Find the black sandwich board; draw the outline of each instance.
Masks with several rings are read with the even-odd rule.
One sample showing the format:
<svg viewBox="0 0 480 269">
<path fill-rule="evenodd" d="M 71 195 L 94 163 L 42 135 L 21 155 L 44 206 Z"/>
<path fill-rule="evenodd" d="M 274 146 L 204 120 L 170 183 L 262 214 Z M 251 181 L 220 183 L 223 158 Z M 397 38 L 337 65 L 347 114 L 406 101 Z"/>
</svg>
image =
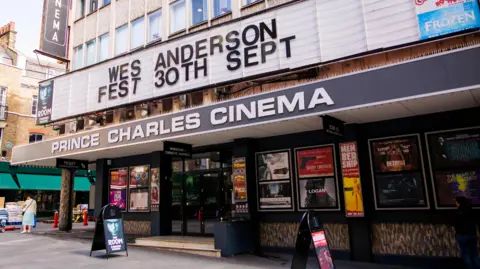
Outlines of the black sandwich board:
<svg viewBox="0 0 480 269">
<path fill-rule="evenodd" d="M 126 239 L 124 233 L 124 225 L 122 215 L 120 208 L 114 205 L 106 205 L 101 210 L 96 221 L 94 237 L 93 240 L 90 255 L 91 257 L 93 251 L 106 250 L 106 258 L 108 259 L 109 255 L 113 253 L 122 252 L 126 251 L 126 256 L 128 256 L 127 244 Z"/>
<path fill-rule="evenodd" d="M 320 269 L 335 269 L 335 267 L 331 254 L 323 224 L 318 216 L 315 212 L 310 210 L 306 212 L 302 217 L 297 235 L 294 256 L 292 262 L 291 269 L 305 269 L 307 265 L 308 255 L 312 241 L 315 248 L 316 256 Z"/>
</svg>

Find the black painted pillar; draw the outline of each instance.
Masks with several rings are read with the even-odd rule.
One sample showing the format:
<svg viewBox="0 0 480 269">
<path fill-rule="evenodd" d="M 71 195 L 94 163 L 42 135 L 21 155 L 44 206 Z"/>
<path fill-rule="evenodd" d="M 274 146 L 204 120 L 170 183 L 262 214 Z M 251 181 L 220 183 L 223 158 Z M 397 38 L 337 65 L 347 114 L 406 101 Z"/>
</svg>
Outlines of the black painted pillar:
<svg viewBox="0 0 480 269">
<path fill-rule="evenodd" d="M 373 260 L 372 251 L 371 228 L 371 224 L 369 220 L 369 213 L 367 209 L 368 207 L 366 203 L 370 199 L 365 199 L 365 187 L 370 185 L 365 182 L 370 178 L 361 177 L 362 190 L 363 204 L 364 202 L 365 217 L 354 217 L 347 218 L 350 242 L 350 255 L 352 260 L 366 262 L 370 262 Z M 353 124 L 345 126 L 345 142 L 356 141 L 357 143 L 357 151 L 364 150 L 360 146 L 362 143 L 359 138 L 357 127 L 357 125 Z M 369 168 L 360 166 L 360 171 Z M 343 206 L 345 211 L 345 203 L 342 201 Z M 361 165 L 363 161 L 359 161 L 359 165 Z M 359 153 L 359 158 L 363 155 Z M 361 175 L 365 175 L 361 171 Z M 339 177 L 340 181 L 341 177 Z M 341 197 L 343 197 L 342 193 Z"/>
<path fill-rule="evenodd" d="M 166 235 L 170 235 L 172 231 L 171 206 L 172 202 L 172 189 L 171 178 L 172 174 L 171 163 L 171 157 L 166 155 L 162 152 L 153 152 L 151 155 L 151 163 L 150 161 L 151 168 L 159 168 L 160 194 L 160 204 L 158 210 L 151 210 L 151 235 L 154 236 Z"/>
<path fill-rule="evenodd" d="M 248 205 L 250 216 L 251 224 L 253 225 L 252 230 L 251 239 L 254 244 L 254 250 L 256 253 L 260 252 L 260 220 L 257 208 L 257 187 L 256 183 L 255 160 L 255 151 L 256 143 L 255 139 L 249 138 L 243 138 L 241 139 L 234 140 L 234 144 L 233 157 L 245 157 L 246 163 L 246 170 L 247 192 Z"/>
<path fill-rule="evenodd" d="M 108 201 L 109 179 L 108 180 L 109 172 L 109 168 L 106 159 L 98 159 L 96 162 L 96 171 L 95 194 L 95 204 L 94 209 L 95 215 L 97 218 L 103 206 L 107 205 Z"/>
</svg>

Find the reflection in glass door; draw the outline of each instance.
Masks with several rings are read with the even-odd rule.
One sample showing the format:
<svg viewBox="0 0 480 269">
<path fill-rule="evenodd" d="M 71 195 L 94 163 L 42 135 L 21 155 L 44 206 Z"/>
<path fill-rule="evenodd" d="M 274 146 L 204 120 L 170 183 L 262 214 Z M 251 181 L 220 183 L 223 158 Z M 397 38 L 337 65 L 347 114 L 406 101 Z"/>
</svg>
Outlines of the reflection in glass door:
<svg viewBox="0 0 480 269">
<path fill-rule="evenodd" d="M 189 174 L 191 175 L 186 175 L 185 180 L 186 199 L 186 203 L 183 212 L 185 217 L 186 225 L 186 233 L 191 234 L 195 234 L 202 233 L 202 221 L 201 217 L 202 203 L 202 191 L 201 182 L 202 174 Z"/>
<path fill-rule="evenodd" d="M 182 233 L 182 223 L 183 225 L 182 216 L 182 210 L 183 188 L 183 182 L 184 174 L 174 174 L 172 177 L 172 212 L 171 210 L 172 218 L 172 233 Z"/>
<path fill-rule="evenodd" d="M 202 233 L 207 234 L 214 234 L 214 224 L 217 220 L 219 213 L 220 208 L 219 207 L 219 173 L 210 173 L 202 175 L 203 205 L 202 209 L 203 229 Z"/>
</svg>

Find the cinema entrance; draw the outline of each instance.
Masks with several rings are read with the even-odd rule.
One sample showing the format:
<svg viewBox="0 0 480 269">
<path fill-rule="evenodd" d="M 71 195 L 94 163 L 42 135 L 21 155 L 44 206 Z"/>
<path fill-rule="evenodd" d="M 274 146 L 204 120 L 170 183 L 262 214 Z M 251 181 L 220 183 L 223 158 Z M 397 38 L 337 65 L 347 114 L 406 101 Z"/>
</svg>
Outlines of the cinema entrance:
<svg viewBox="0 0 480 269">
<path fill-rule="evenodd" d="M 172 165 L 172 233 L 180 235 L 190 235 L 213 236 L 214 232 L 214 223 L 222 218 L 230 216 L 232 199 L 231 198 L 232 189 L 231 172 L 231 155 L 226 151 L 221 152 L 215 151 L 197 154 L 194 154 L 192 159 L 173 159 Z"/>
</svg>

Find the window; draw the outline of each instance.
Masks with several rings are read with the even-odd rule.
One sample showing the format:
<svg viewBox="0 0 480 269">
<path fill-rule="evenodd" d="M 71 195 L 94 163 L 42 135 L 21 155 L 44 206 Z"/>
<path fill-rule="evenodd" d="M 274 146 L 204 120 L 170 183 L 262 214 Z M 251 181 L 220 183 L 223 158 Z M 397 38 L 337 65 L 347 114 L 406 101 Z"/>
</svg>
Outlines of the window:
<svg viewBox="0 0 480 269">
<path fill-rule="evenodd" d="M 247 5 L 260 1 L 261 0 L 243 0 L 243 4 L 244 6 Z"/>
<path fill-rule="evenodd" d="M 110 57 L 109 54 L 109 33 L 106 33 L 99 37 L 98 56 L 98 60 L 99 62 L 107 59 Z"/>
<path fill-rule="evenodd" d="M 83 67 L 83 46 L 81 45 L 75 48 L 74 49 L 74 57 L 73 68 L 74 70 Z"/>
<path fill-rule="evenodd" d="M 77 0 L 76 9 L 76 15 L 75 19 L 79 19 L 83 17 L 84 17 L 85 11 L 85 0 Z"/>
<path fill-rule="evenodd" d="M 145 29 L 145 23 L 144 17 L 141 17 L 131 22 L 131 44 L 130 42 L 131 49 L 137 48 L 144 45 L 145 35 L 144 29 Z"/>
<path fill-rule="evenodd" d="M 107 5 L 111 3 L 111 0 L 101 0 L 102 4 L 102 6 L 103 6 Z"/>
<path fill-rule="evenodd" d="M 192 10 L 192 25 L 194 25 L 198 24 L 207 20 L 207 0 L 191 0 Z"/>
<path fill-rule="evenodd" d="M 118 55 L 122 53 L 127 52 L 128 48 L 128 25 L 124 25 L 116 29 L 115 44 L 115 55 Z"/>
<path fill-rule="evenodd" d="M 6 91 L 7 89 L 3 87 L 0 87 L 0 106 L 6 106 L 6 98 L 7 96 Z"/>
<path fill-rule="evenodd" d="M 89 0 L 89 13 L 91 13 L 97 10 L 98 5 L 97 4 L 97 0 Z"/>
<path fill-rule="evenodd" d="M 33 143 L 38 142 L 43 140 L 43 134 L 30 134 L 29 137 L 29 143 Z"/>
<path fill-rule="evenodd" d="M 31 112 L 32 110 L 32 115 L 36 115 L 37 113 L 37 109 L 38 97 L 37 95 L 33 95 L 32 98 L 32 107 Z"/>
<path fill-rule="evenodd" d="M 231 12 L 231 0 L 213 0 L 213 16 L 216 17 L 220 16 L 227 13 Z"/>
<path fill-rule="evenodd" d="M 94 40 L 90 40 L 86 45 L 86 62 L 85 64 L 86 66 L 91 65 L 95 63 L 95 53 L 96 53 L 95 49 L 96 41 Z"/>
<path fill-rule="evenodd" d="M 184 29 L 186 28 L 186 15 L 185 0 L 179 0 L 171 5 L 171 12 L 170 29 L 170 33 L 174 33 Z"/>
<path fill-rule="evenodd" d="M 148 28 L 148 42 L 152 42 L 153 41 L 161 38 L 162 26 L 162 12 L 163 11 L 159 10 L 148 15 L 148 19 L 149 23 Z"/>
</svg>

